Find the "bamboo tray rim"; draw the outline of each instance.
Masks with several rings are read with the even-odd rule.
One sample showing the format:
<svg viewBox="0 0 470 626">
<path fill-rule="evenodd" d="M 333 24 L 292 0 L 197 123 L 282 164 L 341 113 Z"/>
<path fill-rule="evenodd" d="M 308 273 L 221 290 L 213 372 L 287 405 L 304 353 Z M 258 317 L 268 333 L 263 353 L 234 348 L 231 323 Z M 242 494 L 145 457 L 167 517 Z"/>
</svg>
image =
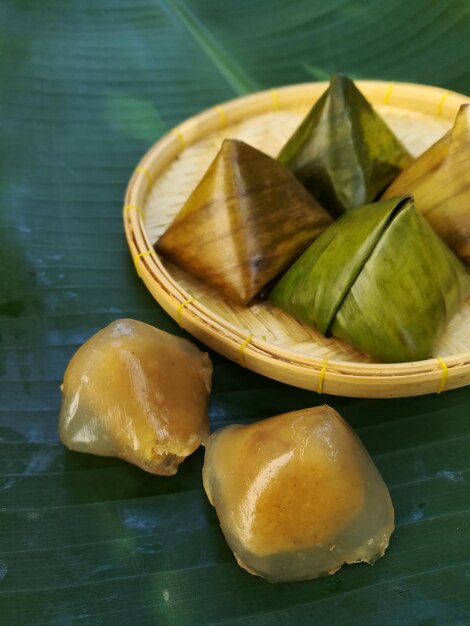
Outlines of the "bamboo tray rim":
<svg viewBox="0 0 470 626">
<path fill-rule="evenodd" d="M 191 301 L 191 296 L 167 271 L 148 238 L 143 220 L 143 206 L 154 181 L 181 152 L 204 137 L 209 125 L 214 132 L 237 122 L 247 107 L 262 113 L 267 111 L 288 109 L 304 100 L 306 104 L 327 89 L 328 81 L 290 85 L 246 95 L 220 104 L 188 118 L 156 142 L 144 155 L 134 170 L 126 190 L 123 215 L 126 238 L 138 273 L 152 294 L 168 313 L 191 333 L 201 339 L 201 331 L 205 335 L 214 333 L 229 346 L 231 355 L 218 348 L 213 348 L 235 361 L 233 350 L 239 350 L 241 364 L 257 371 L 252 360 L 274 365 L 306 369 L 313 374 L 320 374 L 327 360 L 328 381 L 341 383 L 342 379 L 357 378 L 363 382 L 386 381 L 396 385 L 400 381 L 411 384 L 416 377 L 431 376 L 435 384 L 420 394 L 438 390 L 439 381 L 456 376 L 470 376 L 470 351 L 439 358 L 399 363 L 368 363 L 349 361 L 334 358 L 323 359 L 283 348 L 243 331 L 241 327 L 225 319 L 197 300 Z M 461 94 L 437 87 L 412 83 L 393 83 L 382 81 L 359 80 L 355 83 L 373 104 L 384 104 L 412 112 L 407 97 L 427 104 L 427 114 L 452 119 L 461 104 L 470 102 L 469 98 Z M 210 345 L 206 337 L 201 340 Z M 283 380 L 277 375 L 273 375 L 277 380 Z"/>
</svg>

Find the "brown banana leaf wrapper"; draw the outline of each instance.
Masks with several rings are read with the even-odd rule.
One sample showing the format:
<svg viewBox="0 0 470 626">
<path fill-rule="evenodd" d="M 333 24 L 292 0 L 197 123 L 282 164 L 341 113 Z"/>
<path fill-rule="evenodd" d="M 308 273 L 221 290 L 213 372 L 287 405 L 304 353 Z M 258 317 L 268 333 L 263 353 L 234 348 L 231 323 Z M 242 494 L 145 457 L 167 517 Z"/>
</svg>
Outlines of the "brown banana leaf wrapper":
<svg viewBox="0 0 470 626">
<path fill-rule="evenodd" d="M 348 342 L 382 362 L 404 362 L 424 359 L 431 356 L 434 345 L 470 291 L 470 277 L 468 271 L 415 210 L 411 196 L 404 196 L 367 205 L 340 218 L 320 237 L 310 247 L 286 273 L 271 293 L 271 301 L 300 320 L 315 327 L 324 335 L 332 335 Z"/>
<path fill-rule="evenodd" d="M 402 172 L 386 191 L 383 197 L 387 198 L 406 193 L 414 195 L 416 208 L 427 220 L 434 230 L 463 262 L 470 266 L 470 104 L 460 106 L 453 128 Z"/>
<path fill-rule="evenodd" d="M 279 154 L 278 159 L 292 170 L 297 177 L 334 218 L 375 200 L 411 160 L 410 155 L 385 122 L 377 113 L 351 80 L 342 76 L 332 76 L 330 86 L 317 102 Z"/>
<path fill-rule="evenodd" d="M 167 230 L 155 244 L 156 251 L 179 266 L 209 283 L 226 296 L 240 304 L 248 304 L 261 288 L 289 266 L 331 223 L 331 218 L 288 169 L 275 160 L 241 141 L 225 139 L 219 152 L 201 180 Z"/>
</svg>

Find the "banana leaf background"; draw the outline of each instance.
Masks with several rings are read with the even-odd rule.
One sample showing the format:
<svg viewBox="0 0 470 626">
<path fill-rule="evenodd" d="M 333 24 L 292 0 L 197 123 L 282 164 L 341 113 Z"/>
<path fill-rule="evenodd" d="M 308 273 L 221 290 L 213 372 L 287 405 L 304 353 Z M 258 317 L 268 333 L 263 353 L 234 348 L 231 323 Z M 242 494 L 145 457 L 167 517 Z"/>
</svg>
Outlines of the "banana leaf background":
<svg viewBox="0 0 470 626">
<path fill-rule="evenodd" d="M 332 577 L 311 582 L 275 586 L 241 571 L 226 545 L 201 486 L 202 451 L 185 461 L 176 477 L 159 479 L 123 462 L 69 452 L 58 442 L 57 423 L 63 369 L 78 346 L 104 325 L 119 317 L 133 317 L 175 333 L 183 333 L 152 299 L 136 275 L 125 244 L 120 212 L 126 183 L 137 160 L 151 144 L 174 125 L 202 109 L 247 92 L 295 82 L 326 79 L 333 70 L 361 78 L 424 82 L 470 94 L 470 5 L 467 0 L 371 0 L 237 0 L 0 0 L 0 623 L 4 625 L 179 625 L 418 624 L 422 626 L 470 624 L 470 388 L 405 400 L 364 400 L 321 396 L 264 379 L 212 353 L 215 369 L 210 416 L 213 429 L 235 421 L 243 423 L 291 410 L 327 402 L 351 421 L 390 486 L 398 524 L 387 555 L 374 566 L 348 566 Z"/>
</svg>

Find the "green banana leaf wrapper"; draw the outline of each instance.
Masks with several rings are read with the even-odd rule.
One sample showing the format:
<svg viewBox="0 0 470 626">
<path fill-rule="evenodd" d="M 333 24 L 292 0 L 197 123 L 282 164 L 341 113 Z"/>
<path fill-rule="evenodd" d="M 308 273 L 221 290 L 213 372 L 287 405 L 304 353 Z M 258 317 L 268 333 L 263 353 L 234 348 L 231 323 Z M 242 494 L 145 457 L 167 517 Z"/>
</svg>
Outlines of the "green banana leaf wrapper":
<svg viewBox="0 0 470 626">
<path fill-rule="evenodd" d="M 350 343 L 380 362 L 404 362 L 424 359 L 430 357 L 436 342 L 470 291 L 470 277 L 467 270 L 414 208 L 412 196 L 403 196 L 367 205 L 340 218 L 320 237 L 307 250 L 285 274 L 271 293 L 270 300 L 279 307 L 327 336 L 331 335 Z"/>
<path fill-rule="evenodd" d="M 464 104 L 459 109 L 452 129 L 426 151 L 398 176 L 384 194 L 383 199 L 403 194 L 412 194 L 415 200 L 416 209 L 424 216 L 435 231 L 465 264 L 470 265 L 470 104 Z"/>
<path fill-rule="evenodd" d="M 328 227 L 332 220 L 329 215 L 294 176 L 290 170 L 271 157 L 240 141 L 227 139 L 207 171 L 169 227 L 155 244 L 156 252 L 215 287 L 218 291 L 235 302 L 244 305 L 251 301 L 261 288 L 291 265 L 306 248 Z"/>
<path fill-rule="evenodd" d="M 280 152 L 278 160 L 288 166 L 305 186 L 334 218 L 376 199 L 402 170 L 412 162 L 411 157 L 403 145 L 350 79 L 334 75 L 327 90 L 315 104 L 301 124 Z"/>
</svg>

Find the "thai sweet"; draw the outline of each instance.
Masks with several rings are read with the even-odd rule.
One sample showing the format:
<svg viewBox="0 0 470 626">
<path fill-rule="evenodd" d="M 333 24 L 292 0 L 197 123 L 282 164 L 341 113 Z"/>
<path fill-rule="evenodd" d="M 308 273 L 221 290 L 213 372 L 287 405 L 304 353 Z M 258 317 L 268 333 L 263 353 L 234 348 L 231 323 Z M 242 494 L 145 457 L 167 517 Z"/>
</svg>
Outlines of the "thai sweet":
<svg viewBox="0 0 470 626">
<path fill-rule="evenodd" d="M 331 215 L 335 217 L 375 200 L 411 160 L 409 153 L 387 125 L 348 77 L 334 75 L 327 90 L 315 104 L 301 124 L 280 152 L 278 159 L 290 168 L 297 177 Z"/>
<path fill-rule="evenodd" d="M 452 129 L 419 157 L 397 177 L 386 191 L 383 198 L 387 198 L 406 193 L 414 195 L 416 210 L 423 215 L 435 231 L 464 263 L 470 266 L 470 188 L 468 179 L 470 170 L 470 105 L 466 104 L 461 106 Z"/>
<path fill-rule="evenodd" d="M 241 141 L 225 139 L 219 152 L 199 183 L 166 231 L 155 244 L 156 251 L 169 260 L 209 283 L 225 296 L 240 304 L 248 304 L 264 285 L 288 267 L 313 240 L 331 223 L 331 219 L 298 181 L 289 170 L 275 160 Z"/>
<path fill-rule="evenodd" d="M 343 564 L 364 561 L 372 564 L 384 554 L 394 527 L 394 512 L 387 487 L 365 448 L 346 422 L 329 406 L 321 406 L 280 415 L 245 426 L 232 425 L 215 432 L 207 442 L 203 474 L 204 486 L 209 500 L 215 508 L 225 537 L 241 567 L 272 582 L 284 582 L 304 580 L 335 573 Z"/>
<path fill-rule="evenodd" d="M 61 440 L 69 449 L 104 456 L 115 456 L 126 460 L 151 473 L 169 475 L 176 473 L 178 465 L 210 436 L 207 410 L 211 383 L 212 367 L 209 357 L 186 339 L 177 337 L 141 322 L 129 319 L 123 319 L 114 322 L 96 334 L 80 347 L 69 363 L 64 376 L 59 426 Z"/>
<path fill-rule="evenodd" d="M 270 294 L 271 301 L 300 320 L 317 328 L 322 334 L 343 339 L 382 362 L 400 362 L 429 358 L 437 341 L 454 315 L 470 292 L 470 275 L 466 269 L 415 210 L 411 196 L 402 196 L 364 206 L 340 218 L 319 238 L 309 248 L 283 276 Z"/>
</svg>

